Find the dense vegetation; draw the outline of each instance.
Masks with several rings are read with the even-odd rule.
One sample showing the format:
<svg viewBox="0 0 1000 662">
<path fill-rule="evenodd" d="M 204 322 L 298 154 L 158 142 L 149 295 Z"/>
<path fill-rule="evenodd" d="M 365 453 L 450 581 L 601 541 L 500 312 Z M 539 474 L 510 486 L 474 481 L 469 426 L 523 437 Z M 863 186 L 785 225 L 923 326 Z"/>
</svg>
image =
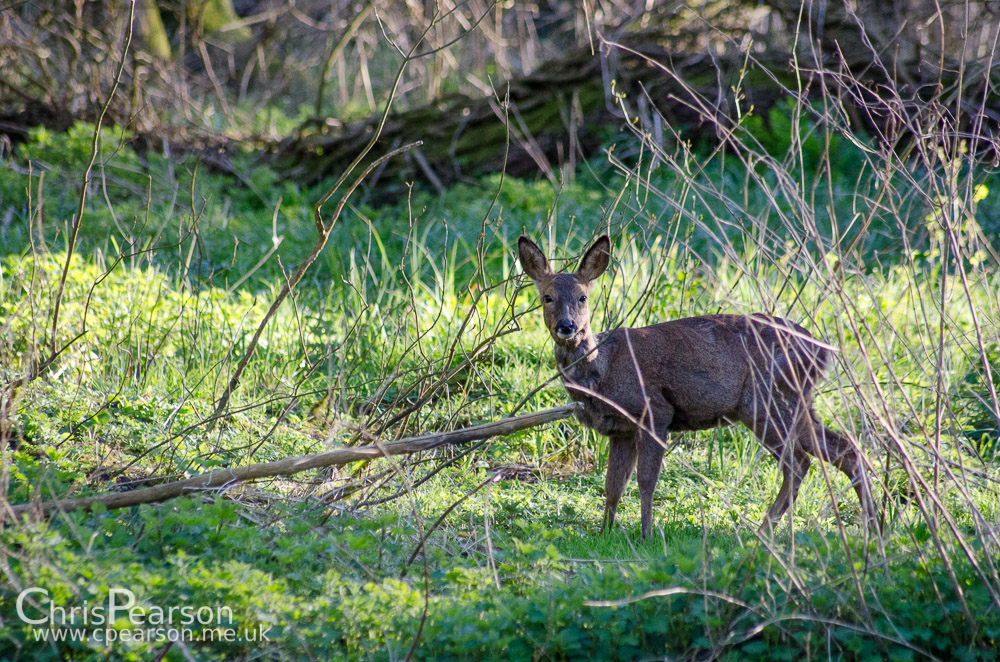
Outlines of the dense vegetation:
<svg viewBox="0 0 1000 662">
<path fill-rule="evenodd" d="M 1000 634 L 995 555 L 997 430 L 982 358 L 997 380 L 997 280 L 994 237 L 999 187 L 984 170 L 900 159 L 896 170 L 873 171 L 868 146 L 788 121 L 791 109 L 745 126 L 747 151 L 788 169 L 747 168 L 734 153 L 685 152 L 655 168 L 637 153 L 591 164 L 560 189 L 499 176 L 380 208 L 362 195 L 348 206 L 322 259 L 271 323 L 225 418 L 213 426 L 205 420 L 277 286 L 315 241 L 310 206 L 323 192 L 276 180 L 266 168 L 249 169 L 242 181 L 203 171 L 194 162 L 134 153 L 120 131 L 105 130 L 76 253 L 70 265 L 55 347 L 81 334 L 43 375 L 14 393 L 14 436 L 3 467 L 6 503 L 135 487 L 145 481 L 310 452 L 378 433 L 387 438 L 499 418 L 518 407 L 542 408 L 566 399 L 552 375 L 549 342 L 513 262 L 513 242 L 522 230 L 543 240 L 559 255 L 573 256 L 599 228 L 611 229 L 619 262 L 601 287 L 599 325 L 634 324 L 715 310 L 771 310 L 801 321 L 843 350 L 819 399 L 823 417 L 862 441 L 875 468 L 888 522 L 883 540 L 865 539 L 849 485 L 815 467 L 794 511 L 794 531 L 760 539 L 753 531 L 777 482 L 777 468 L 744 430 L 732 428 L 676 438 L 658 488 L 656 533 L 648 543 L 638 541 L 637 495 L 628 490 L 618 531 L 598 536 L 605 443 L 569 421 L 479 445 L 231 489 L 123 511 L 65 514 L 4 524 L 3 656 L 18 659 L 147 659 L 163 642 L 39 643 L 14 608 L 19 588 L 44 587 L 55 605 L 106 604 L 111 587 L 128 587 L 143 606 L 226 605 L 251 641 L 176 644 L 167 659 L 252 657 L 262 627 L 275 658 L 561 659 L 715 655 L 728 659 L 854 659 L 993 658 Z M 4 205 L 2 297 L 4 375 L 17 376 L 46 354 L 51 310 L 93 127 L 80 124 L 64 135 L 38 130 L 0 173 Z M 939 229 L 949 206 L 933 204 L 933 187 L 946 186 L 953 177 L 962 226 L 948 242 Z M 889 182 L 878 208 L 857 208 Z M 810 191 L 808 214 L 795 193 Z"/>
<path fill-rule="evenodd" d="M 993 660 L 1000 645 L 1000 175 L 996 173 L 993 7 L 976 1 L 940 6 L 908 0 L 850 5 L 784 2 L 612 3 L 459 3 L 186 0 L 182 3 L 17 3 L 0 11 L 0 447 L 0 659 L 21 660 L 638 660 Z M 211 471 L 468 426 L 566 402 L 534 295 L 515 260 L 517 236 L 528 233 L 566 269 L 601 231 L 612 236 L 614 260 L 591 302 L 599 329 L 705 313 L 765 311 L 799 322 L 837 351 L 816 399 L 820 418 L 857 441 L 869 461 L 885 532 L 872 536 L 844 477 L 815 463 L 790 517 L 773 533 L 756 529 L 780 481 L 777 465 L 744 428 L 675 435 L 657 488 L 653 539 L 640 541 L 637 488 L 629 484 L 614 531 L 600 533 L 607 441 L 568 420 L 481 442 L 226 486 L 132 508 L 42 511 L 42 504 L 74 496 L 119 494 Z M 270 318 L 269 309 L 301 267 L 305 275 Z M 401 151 L 350 188 L 369 161 Z M 475 167 L 458 153 L 459 137 L 482 158 Z M 389 125 L 380 142 L 372 139 L 384 112 Z"/>
</svg>

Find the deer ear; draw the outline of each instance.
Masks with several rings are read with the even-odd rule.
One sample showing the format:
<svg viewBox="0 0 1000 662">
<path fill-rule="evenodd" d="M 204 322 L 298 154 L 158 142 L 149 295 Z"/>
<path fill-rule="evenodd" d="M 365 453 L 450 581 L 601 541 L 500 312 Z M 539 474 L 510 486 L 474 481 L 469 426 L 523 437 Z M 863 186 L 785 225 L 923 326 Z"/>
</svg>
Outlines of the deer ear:
<svg viewBox="0 0 1000 662">
<path fill-rule="evenodd" d="M 584 256 L 576 275 L 582 280 L 588 282 L 593 281 L 603 274 L 609 265 L 610 259 L 610 241 L 607 235 L 602 235 L 587 252 Z"/>
<path fill-rule="evenodd" d="M 525 236 L 520 236 L 518 243 L 519 259 L 524 272 L 535 281 L 552 274 L 550 267 L 546 258 L 539 247 L 533 242 Z"/>
</svg>

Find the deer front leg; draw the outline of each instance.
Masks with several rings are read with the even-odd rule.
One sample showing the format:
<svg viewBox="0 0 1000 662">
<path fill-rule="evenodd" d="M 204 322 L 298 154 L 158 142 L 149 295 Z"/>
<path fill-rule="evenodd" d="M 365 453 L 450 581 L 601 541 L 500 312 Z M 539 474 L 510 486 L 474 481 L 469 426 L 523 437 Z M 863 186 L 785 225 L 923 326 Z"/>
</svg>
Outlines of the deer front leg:
<svg viewBox="0 0 1000 662">
<path fill-rule="evenodd" d="M 651 424 L 657 434 L 653 434 L 647 429 L 640 429 L 637 436 L 638 445 L 637 479 L 640 493 L 641 507 L 641 537 L 646 540 L 651 534 L 653 497 L 660 472 L 667 442 L 669 426 L 673 416 L 673 408 L 663 403 L 653 410 L 654 417 L 647 417 L 646 423 Z"/>
<path fill-rule="evenodd" d="M 663 445 L 647 432 L 640 432 L 637 478 L 640 493 L 641 507 L 641 536 L 643 540 L 650 536 L 652 527 L 652 513 L 653 497 L 660 472 L 665 449 Z"/>
<path fill-rule="evenodd" d="M 617 433 L 609 437 L 609 452 L 605 488 L 606 501 L 602 528 L 602 532 L 609 533 L 614 523 L 617 508 L 629 477 L 636 466 L 637 454 L 636 436 L 632 433 Z"/>
</svg>

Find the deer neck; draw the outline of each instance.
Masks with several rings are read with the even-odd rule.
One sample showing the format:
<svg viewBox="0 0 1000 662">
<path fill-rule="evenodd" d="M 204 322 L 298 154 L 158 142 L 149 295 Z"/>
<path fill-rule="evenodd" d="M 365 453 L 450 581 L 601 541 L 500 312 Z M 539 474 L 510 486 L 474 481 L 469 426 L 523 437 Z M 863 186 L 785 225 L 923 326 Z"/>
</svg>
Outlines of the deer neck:
<svg viewBox="0 0 1000 662">
<path fill-rule="evenodd" d="M 570 387 L 577 385 L 589 390 L 595 390 L 607 367 L 607 348 L 599 344 L 598 340 L 589 327 L 574 339 L 575 344 L 567 344 L 557 343 L 555 347 L 555 356 L 560 376 L 571 395 L 575 400 L 586 396 Z"/>
</svg>

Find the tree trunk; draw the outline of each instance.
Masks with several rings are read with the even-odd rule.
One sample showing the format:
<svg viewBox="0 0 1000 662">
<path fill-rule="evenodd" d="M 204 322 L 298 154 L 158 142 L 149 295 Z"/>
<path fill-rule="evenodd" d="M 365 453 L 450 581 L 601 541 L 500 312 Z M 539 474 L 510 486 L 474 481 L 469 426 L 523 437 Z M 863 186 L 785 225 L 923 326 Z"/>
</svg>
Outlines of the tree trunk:
<svg viewBox="0 0 1000 662">
<path fill-rule="evenodd" d="M 137 18 L 140 29 L 140 33 L 146 46 L 151 53 L 164 60 L 170 59 L 171 54 L 171 47 L 156 0 L 144 0 L 138 7 Z"/>
</svg>

